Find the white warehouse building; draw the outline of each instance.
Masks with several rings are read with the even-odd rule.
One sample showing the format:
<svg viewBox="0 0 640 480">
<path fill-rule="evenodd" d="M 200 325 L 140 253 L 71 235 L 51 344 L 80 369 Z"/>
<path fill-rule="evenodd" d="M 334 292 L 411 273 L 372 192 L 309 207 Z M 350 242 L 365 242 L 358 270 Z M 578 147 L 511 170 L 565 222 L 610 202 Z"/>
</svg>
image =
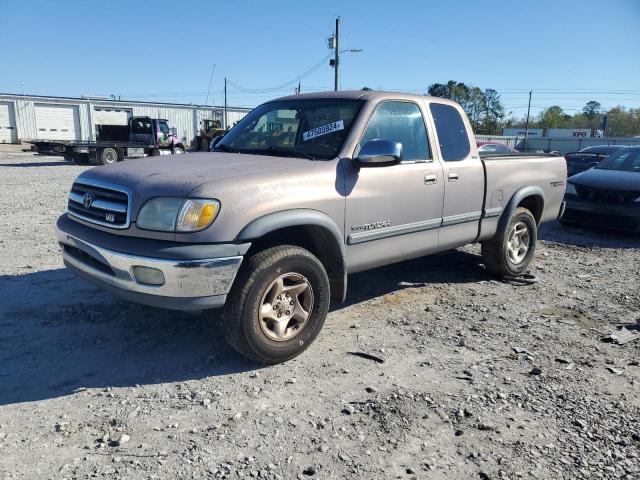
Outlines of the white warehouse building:
<svg viewBox="0 0 640 480">
<path fill-rule="evenodd" d="M 203 120 L 210 119 L 219 120 L 224 125 L 224 107 L 138 101 L 115 100 L 99 97 L 83 97 L 79 98 L 8 94 L 0 94 L 0 143 L 18 143 L 29 140 L 96 140 L 96 135 L 99 125 L 126 125 L 129 118 L 133 116 L 143 116 L 166 119 L 171 127 L 176 127 L 178 135 L 190 143 L 203 125 Z M 226 124 L 232 126 L 252 109 L 246 108 L 227 107 Z"/>
</svg>

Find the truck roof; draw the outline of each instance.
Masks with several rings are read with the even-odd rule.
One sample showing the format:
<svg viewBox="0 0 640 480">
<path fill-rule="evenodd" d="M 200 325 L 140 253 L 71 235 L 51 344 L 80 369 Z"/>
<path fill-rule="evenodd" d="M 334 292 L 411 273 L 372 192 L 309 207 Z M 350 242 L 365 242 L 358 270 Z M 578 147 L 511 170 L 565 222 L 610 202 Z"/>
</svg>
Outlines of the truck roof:
<svg viewBox="0 0 640 480">
<path fill-rule="evenodd" d="M 393 92 L 370 90 L 345 90 L 341 91 L 330 91 L 307 93 L 287 96 L 274 99 L 267 103 L 286 100 L 324 99 L 368 99 L 376 97 L 385 97 L 391 99 L 416 99 L 421 98 L 448 104 L 457 105 L 457 103 L 443 98 L 416 94 L 397 92 Z"/>
</svg>

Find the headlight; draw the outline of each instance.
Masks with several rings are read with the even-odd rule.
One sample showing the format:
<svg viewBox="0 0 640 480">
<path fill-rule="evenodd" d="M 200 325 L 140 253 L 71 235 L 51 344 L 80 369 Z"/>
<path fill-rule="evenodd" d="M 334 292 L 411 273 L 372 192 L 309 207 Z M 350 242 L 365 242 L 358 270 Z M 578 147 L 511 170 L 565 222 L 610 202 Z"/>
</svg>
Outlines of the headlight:
<svg viewBox="0 0 640 480">
<path fill-rule="evenodd" d="M 220 202 L 212 199 L 190 199 L 163 197 L 149 200 L 143 206 L 138 215 L 136 223 L 139 228 L 143 229 L 174 232 L 192 232 L 207 228 L 215 219 L 220 209 Z"/>
<path fill-rule="evenodd" d="M 571 194 L 575 195 L 577 194 L 576 189 L 574 184 L 568 182 L 566 186 L 566 189 L 565 194 Z"/>
</svg>

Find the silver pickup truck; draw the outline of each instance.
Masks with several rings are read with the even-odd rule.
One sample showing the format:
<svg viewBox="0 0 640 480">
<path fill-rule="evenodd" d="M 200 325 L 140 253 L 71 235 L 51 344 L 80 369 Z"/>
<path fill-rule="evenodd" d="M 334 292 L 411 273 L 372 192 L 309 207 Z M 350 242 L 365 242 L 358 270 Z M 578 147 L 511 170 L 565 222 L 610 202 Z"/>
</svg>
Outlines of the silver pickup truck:
<svg viewBox="0 0 640 480">
<path fill-rule="evenodd" d="M 283 362 L 301 353 L 316 338 L 326 318 L 331 298 L 340 301 L 346 298 L 348 274 L 455 248 L 473 242 L 481 242 L 484 265 L 490 272 L 508 277 L 525 272 L 535 254 L 537 225 L 557 218 L 562 211 L 567 167 L 561 156 L 515 154 L 479 156 L 469 122 L 459 104 L 434 97 L 370 91 L 347 91 L 289 96 L 266 103 L 253 110 L 216 144 L 213 152 L 133 161 L 93 168 L 79 175 L 71 188 L 67 212 L 58 219 L 58 237 L 66 267 L 101 287 L 131 301 L 170 309 L 199 310 L 222 307 L 222 322 L 227 339 L 241 354 L 264 363 Z"/>
</svg>

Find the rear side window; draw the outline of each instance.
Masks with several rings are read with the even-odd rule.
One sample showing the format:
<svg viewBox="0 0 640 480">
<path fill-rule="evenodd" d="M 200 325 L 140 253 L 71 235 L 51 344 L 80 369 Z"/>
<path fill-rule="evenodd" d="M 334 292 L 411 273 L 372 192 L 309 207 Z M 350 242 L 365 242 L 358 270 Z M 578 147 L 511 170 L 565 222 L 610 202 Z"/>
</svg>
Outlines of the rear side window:
<svg viewBox="0 0 640 480">
<path fill-rule="evenodd" d="M 465 159 L 468 155 L 470 151 L 470 146 L 466 129 L 462 118 L 457 109 L 449 105 L 432 103 L 430 108 L 435 124 L 443 160 L 448 161 L 457 161 Z"/>
<path fill-rule="evenodd" d="M 416 104 L 410 102 L 388 101 L 379 105 L 374 112 L 359 143 L 357 151 L 368 141 L 376 139 L 385 139 L 392 140 L 402 143 L 403 149 L 402 159 L 406 161 L 427 160 L 431 158 L 425 125 L 421 111 Z"/>
</svg>

